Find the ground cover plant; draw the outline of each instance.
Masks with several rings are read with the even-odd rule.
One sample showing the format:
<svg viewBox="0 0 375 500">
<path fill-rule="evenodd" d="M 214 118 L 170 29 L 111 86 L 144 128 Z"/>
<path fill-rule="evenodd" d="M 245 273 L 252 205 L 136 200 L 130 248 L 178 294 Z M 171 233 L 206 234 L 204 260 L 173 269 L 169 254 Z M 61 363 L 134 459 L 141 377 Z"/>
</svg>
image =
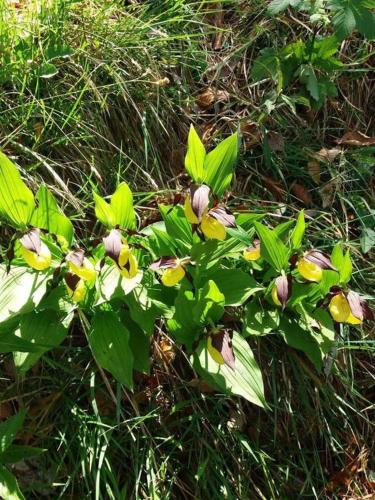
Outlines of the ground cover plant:
<svg viewBox="0 0 375 500">
<path fill-rule="evenodd" d="M 2 26 L 1 143 L 9 173 L 21 172 L 28 209 L 5 209 L 1 236 L 5 301 L 11 301 L 12 277 L 40 276 L 33 300 L 3 308 L 14 317 L 2 325 L 3 353 L 0 412 L 6 436 L 15 414 L 20 413 L 15 453 L 6 450 L 1 471 L 16 495 L 20 495 L 10 474 L 16 477 L 25 497 L 150 498 L 214 498 L 367 497 L 373 490 L 373 324 L 334 327 L 329 305 L 338 303 L 346 314 L 356 292 L 371 305 L 374 285 L 373 148 L 371 3 L 329 2 L 183 2 L 43 2 L 36 11 L 34 3 L 2 4 L 2 15 L 12 16 Z M 214 180 L 195 163 L 216 166 L 228 146 L 228 178 Z M 128 364 L 118 359 L 119 349 L 107 350 L 93 329 L 107 331 L 107 342 L 118 329 Z M 26 298 L 32 286 L 30 279 L 19 296 Z M 303 241 L 293 247 L 305 225 Z M 237 167 L 229 185 L 230 172 L 236 159 Z M 274 244 L 281 255 L 267 252 Z M 198 134 L 188 133 L 192 121 Z"/>
</svg>

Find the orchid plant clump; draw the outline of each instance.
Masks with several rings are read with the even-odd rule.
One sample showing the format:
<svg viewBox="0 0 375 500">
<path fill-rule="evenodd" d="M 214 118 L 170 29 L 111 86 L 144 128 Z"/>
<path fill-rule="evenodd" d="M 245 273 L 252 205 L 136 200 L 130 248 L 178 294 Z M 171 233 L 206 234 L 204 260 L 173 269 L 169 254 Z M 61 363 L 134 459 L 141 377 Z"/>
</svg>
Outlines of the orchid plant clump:
<svg viewBox="0 0 375 500">
<path fill-rule="evenodd" d="M 43 184 L 35 196 L 22 180 L 17 168 L 4 154 L 0 154 L 0 216 L 16 230 L 5 253 L 0 272 L 0 344 L 3 352 L 12 352 L 16 369 L 21 374 L 26 373 L 45 352 L 61 344 L 68 335 L 74 316 L 80 321 L 96 363 L 130 389 L 133 385 L 133 369 L 147 374 L 150 369 L 150 340 L 156 324 L 183 347 L 197 373 L 219 391 L 239 395 L 260 406 L 266 406 L 261 372 L 247 339 L 269 334 L 280 335 L 289 346 L 305 353 L 317 370 L 322 368 L 325 357 L 339 341 L 343 323 L 359 326 L 374 316 L 362 296 L 348 288 L 352 267 L 349 251 L 343 253 L 341 243 L 336 244 L 330 255 L 303 244 L 306 223 L 303 211 L 294 219 L 272 227 L 263 221 L 264 215 L 248 210 L 237 210 L 226 205 L 224 196 L 231 183 L 238 154 L 238 135 L 233 133 L 208 154 L 195 130 L 191 126 L 185 164 L 192 181 L 186 192 L 184 204 L 159 205 L 160 220 L 145 227 L 139 227 L 131 189 L 122 182 L 108 201 L 94 192 L 95 213 L 101 229 L 87 241 L 81 241 L 75 236 L 71 220 L 63 214 L 50 191 Z"/>
</svg>

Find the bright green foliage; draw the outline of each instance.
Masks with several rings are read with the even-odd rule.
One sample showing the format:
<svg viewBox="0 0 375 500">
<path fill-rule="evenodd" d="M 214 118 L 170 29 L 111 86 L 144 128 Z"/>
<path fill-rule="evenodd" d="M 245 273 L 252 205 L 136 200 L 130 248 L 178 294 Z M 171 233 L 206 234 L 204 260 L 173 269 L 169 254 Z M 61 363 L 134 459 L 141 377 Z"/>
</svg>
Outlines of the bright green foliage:
<svg viewBox="0 0 375 500">
<path fill-rule="evenodd" d="M 193 126 L 191 126 L 188 139 L 188 147 L 185 159 L 185 168 L 193 180 L 198 184 L 204 183 L 211 187 L 212 191 L 220 197 L 228 187 L 232 179 L 233 173 L 233 169 L 237 161 L 239 141 L 238 133 L 235 133 L 224 140 L 215 148 L 207 154 L 203 145 L 198 135 Z"/>
<path fill-rule="evenodd" d="M 12 163 L 4 153 L 0 152 L 0 216 L 8 221 L 16 227 L 23 227 L 27 225 L 31 218 L 35 204 L 34 203 L 34 197 L 32 193 L 22 180 L 19 172 L 15 165 Z"/>
<path fill-rule="evenodd" d="M 333 286 L 346 293 L 352 270 L 349 252 L 343 253 L 339 244 L 333 249 L 331 264 L 326 254 L 303 247 L 306 224 L 303 210 L 295 220 L 286 221 L 272 228 L 256 213 L 232 214 L 220 198 L 231 180 L 238 151 L 237 134 L 228 137 L 207 155 L 193 127 L 189 135 L 186 166 L 193 183 L 204 182 L 212 189 L 202 188 L 197 192 L 206 194 L 198 200 L 199 218 L 208 217 L 213 228 L 208 239 L 198 225 L 190 222 L 182 205 L 158 206 L 161 220 L 138 232 L 132 192 L 126 183 L 120 184 L 108 203 L 94 192 L 96 216 L 106 228 L 87 240 L 87 249 L 79 249 L 74 245 L 72 223 L 60 210 L 53 196 L 42 186 L 37 193 L 38 207 L 23 219 L 11 220 L 17 230 L 24 219 L 43 231 L 25 229 L 14 237 L 15 256 L 8 273 L 4 265 L 0 270 L 0 352 L 14 352 L 15 366 L 21 375 L 28 371 L 45 352 L 62 345 L 75 312 L 81 323 L 96 363 L 128 388 L 133 388 L 133 370 L 149 373 L 150 337 L 155 329 L 155 321 L 178 343 L 183 345 L 197 372 L 220 391 L 239 395 L 260 406 L 266 406 L 261 372 L 247 340 L 269 334 L 278 335 L 291 347 L 304 352 L 318 371 L 335 343 L 334 322 L 326 309 Z M 25 265 L 35 265 L 25 251 L 37 254 L 43 243 L 52 254 L 49 267 L 40 272 Z M 336 42 L 326 40 L 313 45 L 314 58 L 322 53 L 333 53 Z M 9 171 L 19 184 L 19 191 L 28 201 L 34 198 L 13 166 Z M 244 250 L 259 238 L 260 252 L 255 261 L 246 261 Z M 10 195 L 0 178 L 0 206 L 4 206 Z M 308 265 L 322 265 L 318 279 L 310 279 Z M 296 44 L 296 51 L 304 52 L 305 44 Z"/>
</svg>

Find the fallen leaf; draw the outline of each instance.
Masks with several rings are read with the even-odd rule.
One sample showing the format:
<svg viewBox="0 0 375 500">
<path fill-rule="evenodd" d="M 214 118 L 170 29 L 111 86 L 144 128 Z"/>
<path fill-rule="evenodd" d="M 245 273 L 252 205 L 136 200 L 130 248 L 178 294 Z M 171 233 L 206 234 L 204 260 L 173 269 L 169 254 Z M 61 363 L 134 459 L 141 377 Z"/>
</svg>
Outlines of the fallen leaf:
<svg viewBox="0 0 375 500">
<path fill-rule="evenodd" d="M 322 208 L 326 208 L 332 206 L 336 196 L 336 194 L 341 184 L 340 180 L 338 178 L 334 179 L 333 179 L 325 184 L 322 188 L 320 188 L 319 192 L 322 199 Z"/>
<path fill-rule="evenodd" d="M 213 388 L 208 384 L 202 380 L 197 378 L 195 378 L 188 382 L 188 386 L 192 387 L 197 388 L 203 393 L 214 393 L 215 391 L 215 389 Z"/>
<path fill-rule="evenodd" d="M 320 183 L 321 172 L 320 165 L 319 161 L 315 160 L 310 160 L 307 165 L 309 175 L 316 184 Z"/>
<path fill-rule="evenodd" d="M 342 151 L 340 148 L 333 148 L 329 149 L 325 148 L 322 148 L 321 150 L 313 154 L 313 157 L 318 160 L 333 162 L 334 160 Z"/>
<path fill-rule="evenodd" d="M 165 362 L 170 363 L 175 359 L 176 353 L 174 345 L 171 343 L 169 339 L 165 338 L 164 338 L 160 340 L 159 344 L 160 352 L 162 357 Z"/>
<path fill-rule="evenodd" d="M 367 146 L 374 145 L 375 143 L 375 137 L 370 137 L 358 131 L 353 131 L 345 133 L 343 137 L 336 142 L 339 144 L 353 146 Z"/>
<path fill-rule="evenodd" d="M 245 149 L 249 149 L 257 145 L 261 142 L 262 138 L 262 133 L 259 126 L 256 122 L 249 121 L 241 123 L 241 132 L 243 137 L 243 141 Z"/>
<path fill-rule="evenodd" d="M 0 403 L 0 421 L 3 420 L 5 420 L 13 415 L 13 408 L 10 402 L 6 401 Z"/>
<path fill-rule="evenodd" d="M 209 87 L 197 95 L 196 100 L 196 104 L 202 109 L 206 109 L 210 108 L 213 104 L 221 101 L 224 102 L 229 100 L 229 93 L 225 91 L 217 89 L 213 87 Z"/>
<path fill-rule="evenodd" d="M 285 147 L 284 139 L 282 135 L 279 133 L 275 131 L 269 131 L 267 135 L 268 141 L 269 146 L 272 151 L 277 152 L 283 152 Z"/>
<path fill-rule="evenodd" d="M 279 202 L 285 201 L 285 191 L 280 182 L 268 177 L 262 177 L 261 179 L 264 186 L 274 197 L 277 201 L 281 201 Z"/>
<path fill-rule="evenodd" d="M 291 188 L 292 193 L 301 201 L 307 206 L 309 206 L 312 202 L 312 198 L 311 194 L 306 187 L 298 183 L 294 183 Z"/>
</svg>

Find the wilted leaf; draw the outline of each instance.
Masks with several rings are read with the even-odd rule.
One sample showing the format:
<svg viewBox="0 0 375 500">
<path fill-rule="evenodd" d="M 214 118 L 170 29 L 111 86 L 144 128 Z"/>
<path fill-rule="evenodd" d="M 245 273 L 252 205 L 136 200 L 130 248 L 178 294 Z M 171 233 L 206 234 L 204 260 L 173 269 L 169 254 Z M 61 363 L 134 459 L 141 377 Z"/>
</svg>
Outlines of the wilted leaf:
<svg viewBox="0 0 375 500">
<path fill-rule="evenodd" d="M 229 93 L 225 91 L 217 89 L 213 87 L 208 87 L 196 96 L 196 104 L 202 109 L 208 109 L 214 104 L 218 102 L 225 102 L 229 100 Z"/>
<path fill-rule="evenodd" d="M 307 165 L 308 169 L 308 172 L 312 179 L 316 184 L 320 183 L 321 172 L 320 165 L 319 161 L 315 160 L 310 160 Z"/>
<path fill-rule="evenodd" d="M 339 148 L 331 148 L 333 149 L 322 148 L 321 150 L 317 152 L 312 155 L 315 159 L 320 160 L 332 162 L 334 161 L 334 159 L 343 151 Z"/>
<path fill-rule="evenodd" d="M 343 134 L 345 135 L 336 142 L 341 145 L 358 146 L 360 147 L 374 145 L 375 143 L 375 137 L 370 137 L 358 131 L 353 131 Z"/>
<path fill-rule="evenodd" d="M 249 149 L 257 145 L 261 142 L 262 138 L 262 134 L 258 124 L 255 122 L 250 121 L 241 123 L 241 132 L 243 137 L 243 141 L 245 148 Z"/>
<path fill-rule="evenodd" d="M 340 179 L 336 178 L 328 182 L 321 188 L 320 188 L 319 192 L 322 199 L 322 207 L 325 208 L 332 206 L 333 203 L 335 199 L 337 190 L 338 190 L 341 184 Z"/>
<path fill-rule="evenodd" d="M 298 183 L 294 183 L 291 188 L 292 193 L 301 201 L 307 206 L 309 206 L 312 202 L 312 198 L 311 194 L 306 187 Z"/>
<path fill-rule="evenodd" d="M 264 186 L 274 197 L 277 201 L 281 202 L 285 201 L 285 191 L 280 182 L 273 179 L 269 177 L 262 177 L 261 180 Z"/>
</svg>

